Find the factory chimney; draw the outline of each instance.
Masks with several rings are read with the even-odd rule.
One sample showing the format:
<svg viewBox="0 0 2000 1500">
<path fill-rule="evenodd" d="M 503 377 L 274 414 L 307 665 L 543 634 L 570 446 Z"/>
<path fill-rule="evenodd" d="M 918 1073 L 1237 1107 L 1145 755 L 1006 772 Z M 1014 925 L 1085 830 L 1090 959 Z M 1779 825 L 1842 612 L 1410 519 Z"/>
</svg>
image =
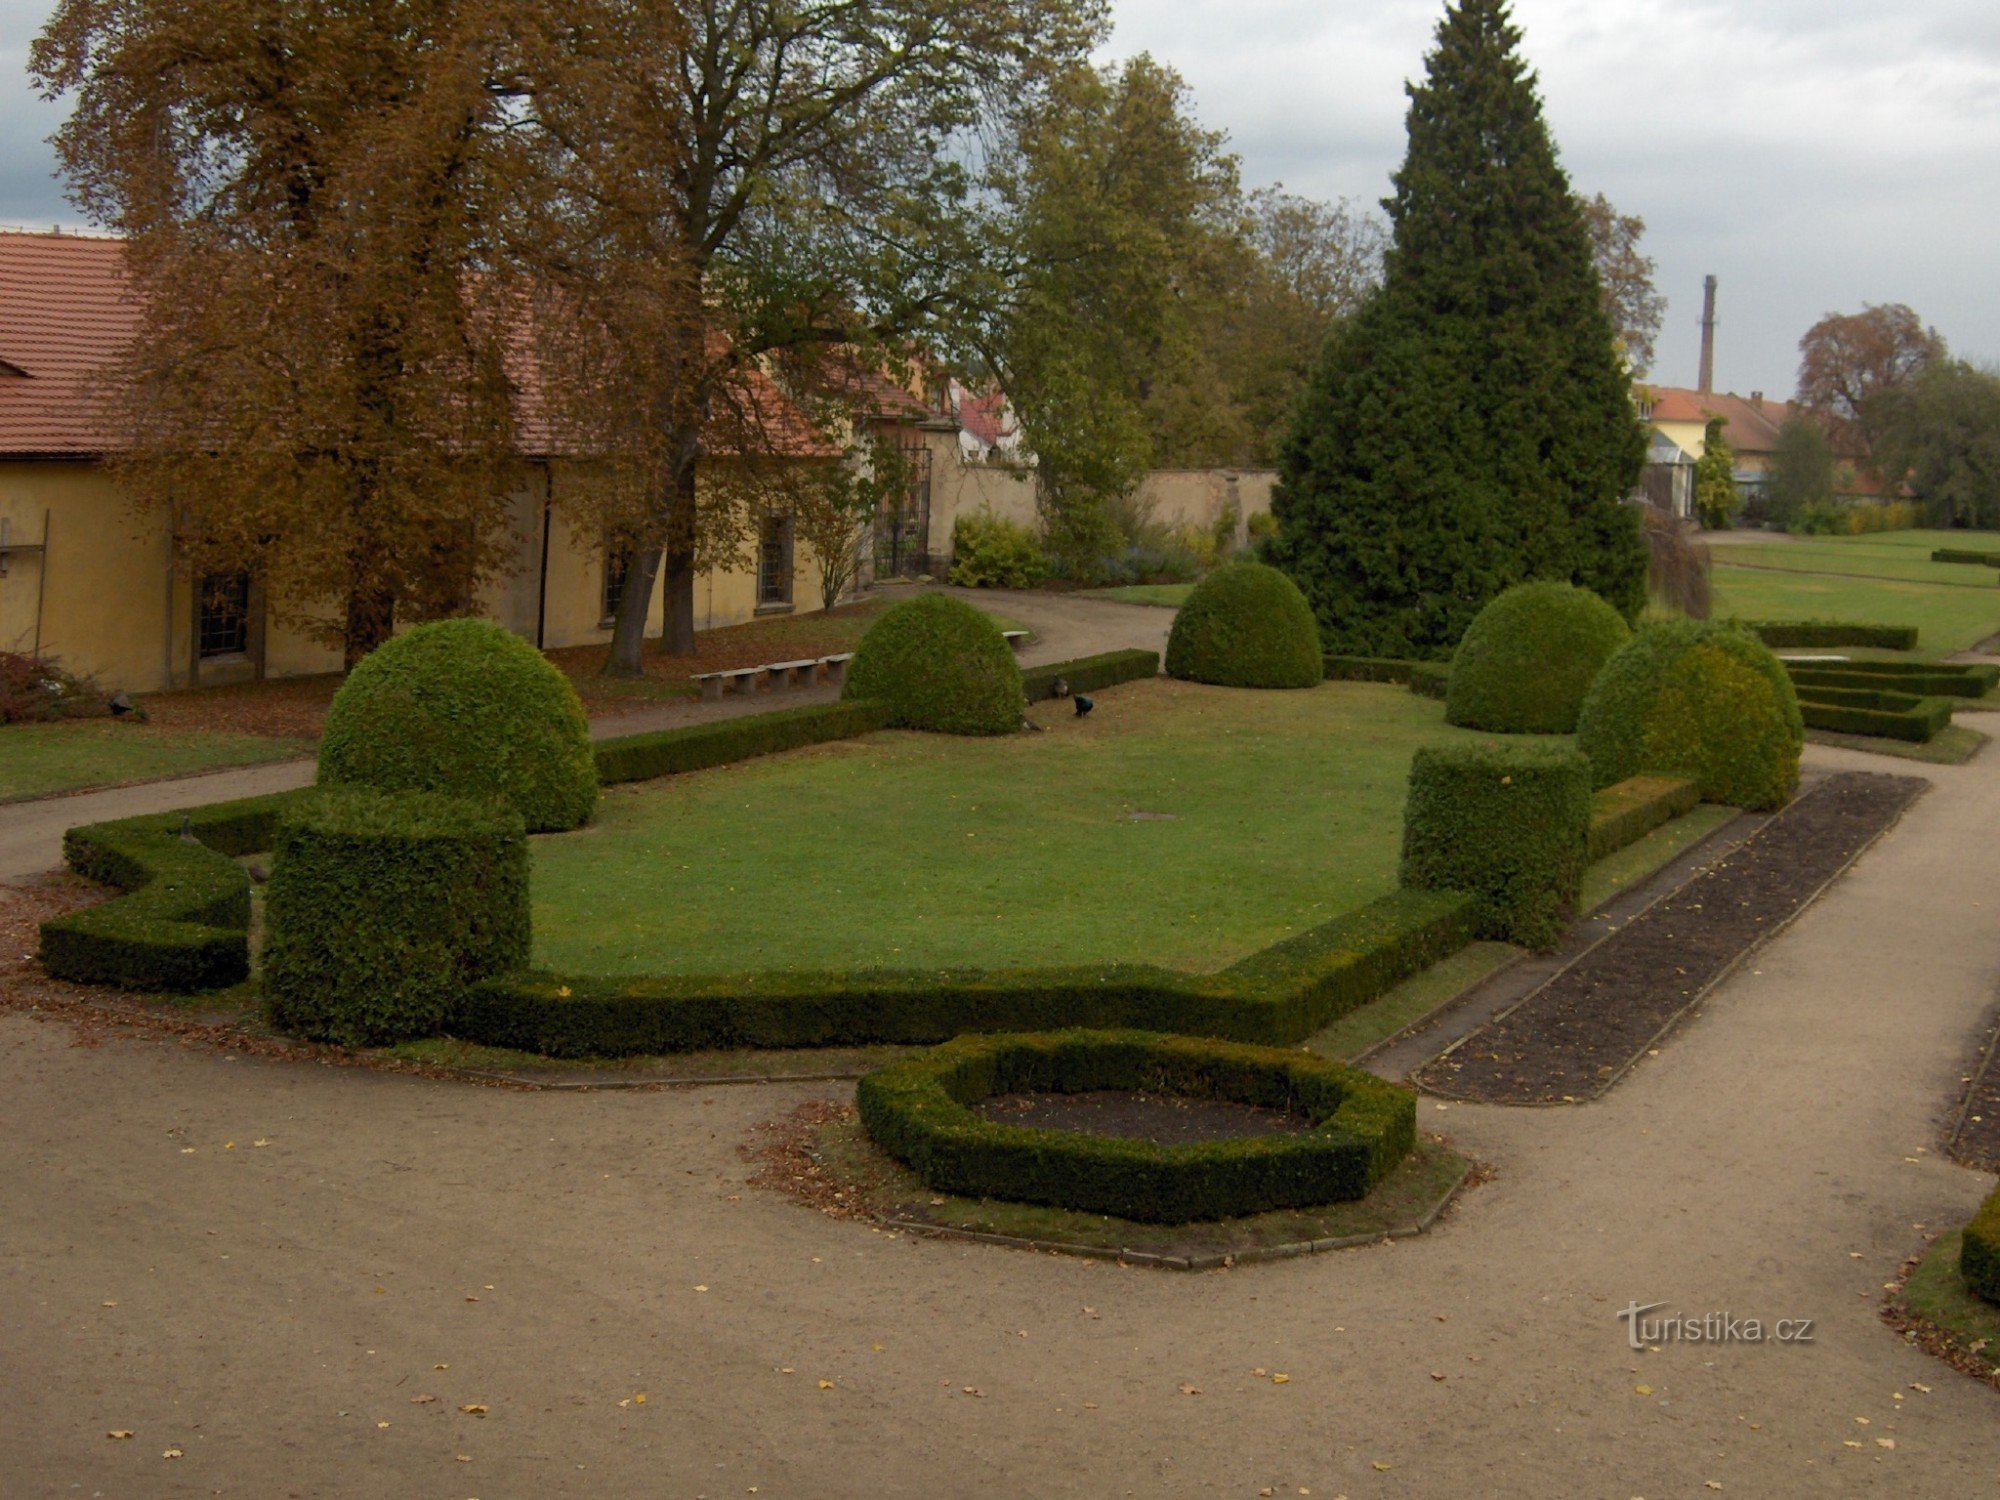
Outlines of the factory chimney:
<svg viewBox="0 0 2000 1500">
<path fill-rule="evenodd" d="M 1703 313 L 1701 324 L 1701 343 L 1698 388 L 1702 394 L 1713 392 L 1714 368 L 1714 337 L 1716 325 L 1715 309 L 1717 286 L 1717 277 L 1712 274 L 1705 276 Z"/>
</svg>

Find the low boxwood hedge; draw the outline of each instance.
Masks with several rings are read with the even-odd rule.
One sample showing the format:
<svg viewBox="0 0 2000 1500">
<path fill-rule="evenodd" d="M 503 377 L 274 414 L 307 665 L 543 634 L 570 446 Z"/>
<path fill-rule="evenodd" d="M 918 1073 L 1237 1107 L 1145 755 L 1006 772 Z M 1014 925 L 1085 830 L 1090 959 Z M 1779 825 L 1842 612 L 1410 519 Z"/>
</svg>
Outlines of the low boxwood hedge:
<svg viewBox="0 0 2000 1500">
<path fill-rule="evenodd" d="M 1259 562 L 1232 562 L 1215 569 L 1197 584 L 1174 618 L 1164 662 L 1167 674 L 1178 679 L 1217 685 L 1267 689 L 1311 688 L 1324 678 L 1323 647 L 1312 609 L 1290 576 Z"/>
<path fill-rule="evenodd" d="M 1087 693 L 1128 682 L 1158 677 L 1160 669 L 1160 654 L 1151 650 L 1126 649 L 1023 670 L 1022 677 L 1025 699 L 1032 704 L 1053 697 L 1058 678 L 1066 683 L 1072 693 Z"/>
<path fill-rule="evenodd" d="M 1380 899 L 1209 977 L 1138 964 L 1038 969 L 859 970 L 620 978 L 513 972 L 470 988 L 453 1012 L 447 1030 L 464 1040 L 565 1058 L 610 1057 L 724 1048 L 934 1043 L 965 1032 L 1042 1030 L 1068 1025 L 1141 1028 L 1281 1045 L 1294 1043 L 1472 941 L 1474 901 L 1460 894 L 1404 891 Z"/>
<path fill-rule="evenodd" d="M 1923 696 L 1942 696 L 1975 699 L 1985 696 L 2000 679 L 2000 666 L 1980 664 L 1893 662 L 1857 662 L 1840 665 L 1818 665 L 1787 662 L 1785 667 L 1802 696 L 1815 688 L 1831 688 L 1896 691 Z"/>
<path fill-rule="evenodd" d="M 1976 1295 L 1989 1302 L 2000 1304 L 2000 1189 L 1989 1196 L 1963 1232 L 1960 1254 L 1960 1270 L 1967 1287 Z"/>
<path fill-rule="evenodd" d="M 1700 801 L 1699 782 L 1684 778 L 1637 776 L 1598 791 L 1593 795 L 1587 842 L 1587 860 L 1591 863 L 1624 849 L 1656 829 L 1692 810 Z"/>
<path fill-rule="evenodd" d="M 1567 734 L 1574 731 L 1582 699 L 1608 658 L 1630 638 L 1630 628 L 1618 612 L 1591 591 L 1563 582 L 1543 580 L 1513 585 L 1488 602 L 1474 618 L 1454 653 L 1447 676 L 1447 723 L 1497 733 Z"/>
<path fill-rule="evenodd" d="M 1204 1221 L 1361 1198 L 1400 1161 L 1415 1141 L 1415 1097 L 1410 1091 L 1310 1054 L 1142 1032 L 1069 1030 L 1040 1035 L 971 1035 L 868 1074 L 856 1089 L 861 1119 L 873 1138 L 937 1191 L 1046 1204 L 1144 1222 Z M 1224 1100 L 1302 1112 L 1313 1124 L 1307 1132 L 1180 1145 L 1016 1125 L 986 1119 L 970 1107 L 990 1095 L 1012 1092 L 1083 1092 L 1094 1090 L 1144 1091 Z"/>
<path fill-rule="evenodd" d="M 1915 650 L 1919 634 L 1918 627 L 1852 622 L 1804 622 L 1740 622 L 1768 646 L 1774 648 L 1861 647 L 1902 650 Z"/>
<path fill-rule="evenodd" d="M 262 987 L 270 1019 L 282 1029 L 307 1038 L 352 1046 L 380 1045 L 438 1034 L 452 1005 L 471 983 L 525 964 L 530 952 L 529 860 L 524 819 L 510 805 L 423 793 L 332 787 L 294 802 L 280 828 L 265 900 Z"/>
<path fill-rule="evenodd" d="M 1410 774 L 1400 872 L 1405 887 L 1466 892 L 1477 897 L 1477 935 L 1547 951 L 1559 945 L 1576 900 L 1586 859 L 1591 810 L 1590 764 L 1576 751 L 1535 743 L 1430 746 L 1417 751 Z"/>
<path fill-rule="evenodd" d="M 789 709 L 601 741 L 593 747 L 599 780 L 609 785 L 695 771 L 811 745 L 853 738 L 888 727 L 887 707 L 869 700 Z"/>
<path fill-rule="evenodd" d="M 63 839 L 67 863 L 78 873 L 128 893 L 122 897 L 42 923 L 38 957 L 50 975 L 79 983 L 104 984 L 130 990 L 192 993 L 238 983 L 249 974 L 250 881 L 233 857 L 269 848 L 284 811 L 297 794 L 287 793 L 72 828 Z"/>
<path fill-rule="evenodd" d="M 1958 548 L 1938 548 L 1931 555 L 1932 562 L 1959 564 L 1968 564 L 2000 568 L 2000 553 Z"/>
<path fill-rule="evenodd" d="M 1450 664 L 1420 660 L 1327 655 L 1323 660 L 1326 680 L 1368 681 L 1405 684 L 1417 695 L 1443 700 L 1447 695 Z"/>
<path fill-rule="evenodd" d="M 1916 696 L 1891 692 L 1821 688 L 1802 690 L 1799 705 L 1805 727 L 1822 731 L 1855 734 L 1926 744 L 1951 723 L 1954 704 L 1950 698 Z"/>
</svg>

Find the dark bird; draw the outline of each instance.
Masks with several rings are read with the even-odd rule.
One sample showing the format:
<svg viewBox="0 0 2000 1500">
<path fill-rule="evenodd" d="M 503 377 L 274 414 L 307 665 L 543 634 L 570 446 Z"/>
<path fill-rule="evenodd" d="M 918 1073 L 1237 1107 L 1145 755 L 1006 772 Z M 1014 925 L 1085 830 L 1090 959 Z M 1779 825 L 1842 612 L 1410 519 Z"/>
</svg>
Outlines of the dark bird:
<svg viewBox="0 0 2000 1500">
<path fill-rule="evenodd" d="M 1094 707 L 1094 700 L 1087 696 L 1079 694 L 1074 699 L 1076 717 L 1080 718 L 1090 713 Z"/>
</svg>

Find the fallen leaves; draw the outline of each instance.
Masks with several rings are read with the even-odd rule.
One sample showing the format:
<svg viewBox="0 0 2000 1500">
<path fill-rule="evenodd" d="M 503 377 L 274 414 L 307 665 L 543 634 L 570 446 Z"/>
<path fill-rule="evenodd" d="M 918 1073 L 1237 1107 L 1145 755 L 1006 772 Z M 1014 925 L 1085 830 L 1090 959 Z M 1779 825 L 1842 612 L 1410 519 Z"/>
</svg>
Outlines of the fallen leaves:
<svg viewBox="0 0 2000 1500">
<path fill-rule="evenodd" d="M 1202 1394 L 1199 1388 L 1188 1382 L 1181 1382 L 1178 1387 L 1180 1393 L 1187 1396 L 1198 1396 Z"/>
<path fill-rule="evenodd" d="M 410 1398 L 411 1404 L 434 1404 L 440 1399 L 434 1394 L 420 1394 Z"/>
<path fill-rule="evenodd" d="M 134 1436 L 133 1430 L 127 1429 L 115 1429 L 106 1432 L 106 1438 L 114 1440 L 131 1440 Z"/>
<path fill-rule="evenodd" d="M 1635 1393 L 1643 1397 L 1648 1397 L 1654 1394 L 1654 1388 L 1648 1384 L 1639 1384 L 1634 1387 Z"/>
<path fill-rule="evenodd" d="M 459 1405 L 458 1410 L 462 1413 L 473 1416 L 482 1417 L 488 1414 L 489 1409 L 487 1405 L 479 1403 L 468 1403 Z"/>
<path fill-rule="evenodd" d="M 824 1391 L 836 1389 L 836 1381 L 822 1378 L 817 1381 L 818 1389 Z"/>
<path fill-rule="evenodd" d="M 178 1459 L 183 1456 L 183 1450 L 177 1446 L 164 1450 L 162 1457 L 169 1460 Z"/>
</svg>

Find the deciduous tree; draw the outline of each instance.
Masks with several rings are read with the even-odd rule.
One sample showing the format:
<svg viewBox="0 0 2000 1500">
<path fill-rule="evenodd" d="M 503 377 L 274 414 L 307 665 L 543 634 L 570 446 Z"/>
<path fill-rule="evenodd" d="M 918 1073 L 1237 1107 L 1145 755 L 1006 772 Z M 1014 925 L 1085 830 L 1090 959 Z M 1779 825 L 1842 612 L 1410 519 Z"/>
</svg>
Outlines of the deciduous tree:
<svg viewBox="0 0 2000 1500">
<path fill-rule="evenodd" d="M 1858 315 L 1827 314 L 1801 338 L 1797 401 L 1820 415 L 1839 456 L 1866 462 L 1882 432 L 1880 398 L 1911 383 L 1928 365 L 1946 356 L 1944 340 L 1905 304 L 1866 305 Z"/>
<path fill-rule="evenodd" d="M 1904 480 L 1923 505 L 1932 525 L 1986 529 L 2000 528 L 2000 375 L 1959 360 L 1943 359 L 1932 362 L 1912 382 L 1884 393 L 1877 402 L 1880 431 L 1876 453 L 1879 469 Z"/>
<path fill-rule="evenodd" d="M 1591 238 L 1595 266 L 1604 288 L 1605 305 L 1633 375 L 1644 375 L 1655 357 L 1655 344 L 1665 310 L 1665 299 L 1655 287 L 1656 262 L 1638 248 L 1646 227 L 1642 217 L 1623 214 L 1600 192 L 1582 200 L 1581 206 Z"/>
</svg>

